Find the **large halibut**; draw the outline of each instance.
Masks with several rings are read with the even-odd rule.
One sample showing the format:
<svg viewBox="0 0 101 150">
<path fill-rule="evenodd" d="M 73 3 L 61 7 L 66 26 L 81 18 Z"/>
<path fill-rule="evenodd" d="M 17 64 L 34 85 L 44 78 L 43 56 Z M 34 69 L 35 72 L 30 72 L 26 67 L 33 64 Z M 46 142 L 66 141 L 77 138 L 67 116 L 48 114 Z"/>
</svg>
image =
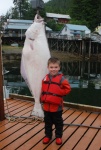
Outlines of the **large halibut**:
<svg viewBox="0 0 101 150">
<path fill-rule="evenodd" d="M 21 74 L 28 86 L 35 100 L 35 104 L 33 109 L 32 114 L 33 115 L 40 117 L 44 117 L 44 116 L 41 104 L 40 105 L 40 100 L 41 88 L 42 80 L 47 73 L 48 73 L 47 66 L 47 62 L 50 57 L 50 53 L 49 49 L 45 32 L 45 24 L 43 18 L 42 18 L 37 15 L 36 15 L 33 23 L 27 30 L 25 34 L 26 36 L 25 43 L 24 41 L 24 46 L 22 51 L 21 66 Z"/>
</svg>

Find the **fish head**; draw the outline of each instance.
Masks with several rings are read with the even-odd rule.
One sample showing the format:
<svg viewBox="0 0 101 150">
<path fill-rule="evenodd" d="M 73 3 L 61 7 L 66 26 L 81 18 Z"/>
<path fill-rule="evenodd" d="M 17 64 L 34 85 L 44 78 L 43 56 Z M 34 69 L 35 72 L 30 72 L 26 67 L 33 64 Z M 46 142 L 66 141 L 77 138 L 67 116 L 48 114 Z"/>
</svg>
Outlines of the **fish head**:
<svg viewBox="0 0 101 150">
<path fill-rule="evenodd" d="M 28 36 L 28 38 L 33 40 L 37 38 L 40 33 L 41 29 L 44 29 L 44 19 L 40 16 L 37 14 L 36 13 L 34 20 L 34 21 L 31 26 L 27 29 L 26 33 L 25 34 L 27 38 Z"/>
<path fill-rule="evenodd" d="M 34 20 L 34 22 L 41 23 L 43 23 L 44 19 L 45 18 L 43 18 L 38 14 L 36 14 Z"/>
</svg>

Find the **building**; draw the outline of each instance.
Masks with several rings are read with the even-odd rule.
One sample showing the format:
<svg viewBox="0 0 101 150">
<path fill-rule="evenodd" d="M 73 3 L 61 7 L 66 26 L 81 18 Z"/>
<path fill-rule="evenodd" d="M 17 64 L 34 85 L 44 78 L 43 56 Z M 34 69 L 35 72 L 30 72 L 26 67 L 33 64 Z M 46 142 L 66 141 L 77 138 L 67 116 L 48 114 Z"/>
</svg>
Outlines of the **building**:
<svg viewBox="0 0 101 150">
<path fill-rule="evenodd" d="M 97 26 L 95 30 L 95 32 L 97 32 L 100 36 L 101 34 L 101 26 Z"/>
<path fill-rule="evenodd" d="M 4 36 L 7 37 L 24 37 L 25 35 L 25 33 L 26 31 L 33 22 L 33 20 L 26 20 L 12 19 L 7 19 L 7 23 L 6 21 L 3 26 L 4 30 Z M 51 29 L 50 28 L 46 26 L 46 32 L 47 34 L 51 31 L 53 30 Z"/>
<path fill-rule="evenodd" d="M 58 23 L 62 23 L 65 24 L 69 22 L 71 18 L 70 17 L 69 15 L 60 14 L 50 13 L 46 13 L 47 20 L 54 20 Z"/>
<path fill-rule="evenodd" d="M 91 31 L 84 25 L 79 25 L 69 24 L 65 24 L 62 30 L 60 31 L 59 36 L 62 36 L 68 39 L 74 39 L 72 38 L 79 39 L 86 37 L 90 38 Z"/>
</svg>

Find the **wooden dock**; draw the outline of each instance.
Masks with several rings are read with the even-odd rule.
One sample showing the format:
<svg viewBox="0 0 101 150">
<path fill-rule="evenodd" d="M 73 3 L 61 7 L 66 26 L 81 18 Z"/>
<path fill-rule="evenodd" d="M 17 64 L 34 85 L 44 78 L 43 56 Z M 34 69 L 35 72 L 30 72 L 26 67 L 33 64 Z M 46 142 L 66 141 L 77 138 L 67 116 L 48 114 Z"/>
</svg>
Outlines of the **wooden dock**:
<svg viewBox="0 0 101 150">
<path fill-rule="evenodd" d="M 52 52 L 52 50 L 55 51 L 55 50 L 61 52 L 66 52 L 68 56 L 68 53 L 75 55 L 79 57 L 82 56 L 84 58 L 95 59 L 93 58 L 98 59 L 100 54 L 101 54 L 101 42 L 96 41 L 97 40 L 92 40 L 92 38 L 76 39 L 70 39 L 63 37 L 49 37 L 47 38 L 48 42 L 49 48 Z M 3 45 L 11 45 L 11 44 L 16 42 L 17 43 L 21 46 L 21 45 L 23 46 L 25 39 L 25 37 L 22 38 L 22 39 L 19 37 L 2 37 Z M 19 54 L 18 56 L 14 56 L 18 58 L 19 58 Z M 3 56 L 6 57 L 6 55 Z M 98 40 L 100 41 L 100 39 Z M 8 57 L 10 57 L 9 55 Z"/>
<path fill-rule="evenodd" d="M 53 128 L 53 135 L 52 139 L 50 143 L 45 145 L 41 142 L 44 136 L 44 122 L 35 121 L 31 121 L 31 123 L 29 123 L 30 119 L 16 120 L 10 121 L 10 123 L 8 119 L 6 119 L 0 122 L 0 150 L 51 150 L 60 150 L 58 149 L 65 150 L 100 150 L 101 146 L 101 140 L 100 142 L 101 134 L 101 129 L 99 128 L 82 127 L 78 126 L 64 125 L 63 134 L 63 144 L 61 145 L 56 145 L 55 140 L 54 129 L 54 125 Z M 63 113 L 64 124 L 77 124 L 89 126 L 94 127 L 100 127 L 101 125 L 101 113 L 97 112 L 93 112 L 75 109 L 73 108 L 65 107 Z M 5 106 L 5 113 L 8 114 L 8 109 L 9 107 L 9 111 L 10 115 L 19 116 L 29 116 L 33 108 L 34 104 L 32 101 L 21 100 L 17 99 L 10 99 L 6 102 L 6 100 L 4 104 Z"/>
</svg>

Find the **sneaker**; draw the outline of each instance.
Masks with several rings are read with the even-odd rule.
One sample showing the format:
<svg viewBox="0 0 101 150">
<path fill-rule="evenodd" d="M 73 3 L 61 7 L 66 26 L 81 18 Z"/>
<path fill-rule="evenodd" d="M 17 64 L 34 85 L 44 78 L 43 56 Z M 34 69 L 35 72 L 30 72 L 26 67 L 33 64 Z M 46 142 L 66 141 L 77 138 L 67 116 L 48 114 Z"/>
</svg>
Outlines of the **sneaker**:
<svg viewBox="0 0 101 150">
<path fill-rule="evenodd" d="M 49 143 L 51 139 L 47 137 L 46 136 L 43 140 L 43 144 L 48 144 Z"/>
<path fill-rule="evenodd" d="M 61 145 L 62 143 L 62 139 L 60 138 L 56 138 L 56 143 L 57 145 Z"/>
</svg>

